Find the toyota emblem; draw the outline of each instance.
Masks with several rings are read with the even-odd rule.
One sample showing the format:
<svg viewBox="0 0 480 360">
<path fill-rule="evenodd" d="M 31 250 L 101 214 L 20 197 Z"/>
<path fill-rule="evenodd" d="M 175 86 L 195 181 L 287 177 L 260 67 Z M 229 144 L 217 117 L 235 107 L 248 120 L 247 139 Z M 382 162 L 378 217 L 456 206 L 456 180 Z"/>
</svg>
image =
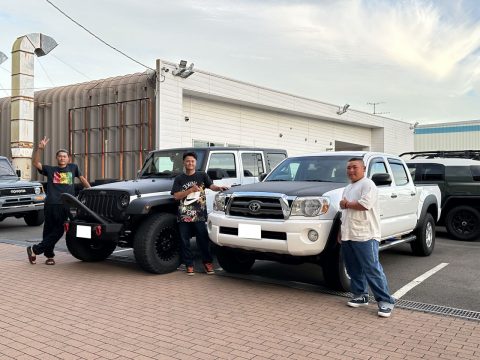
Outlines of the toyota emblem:
<svg viewBox="0 0 480 360">
<path fill-rule="evenodd" d="M 249 210 L 253 213 L 256 213 L 260 211 L 261 207 L 261 203 L 257 201 L 251 201 L 248 206 Z"/>
</svg>

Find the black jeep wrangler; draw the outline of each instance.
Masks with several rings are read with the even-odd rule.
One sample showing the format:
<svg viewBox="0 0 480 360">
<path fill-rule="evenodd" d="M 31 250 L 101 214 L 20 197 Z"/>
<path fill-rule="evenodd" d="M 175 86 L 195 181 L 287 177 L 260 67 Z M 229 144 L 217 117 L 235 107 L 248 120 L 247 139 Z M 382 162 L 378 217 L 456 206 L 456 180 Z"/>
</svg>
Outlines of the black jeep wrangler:
<svg viewBox="0 0 480 360">
<path fill-rule="evenodd" d="M 460 240 L 471 241 L 480 238 L 480 150 L 466 150 L 464 151 L 424 151 L 404 153 L 400 156 L 410 155 L 411 159 L 406 161 L 416 184 L 437 184 L 441 190 L 442 198 L 442 211 L 439 225 L 444 225 L 451 236 Z"/>
<path fill-rule="evenodd" d="M 197 170 L 206 171 L 215 183 L 232 186 L 257 182 L 260 174 L 268 172 L 287 156 L 286 150 L 250 148 L 213 147 L 209 148 L 181 148 L 153 151 L 147 157 L 137 179 L 101 185 L 82 190 L 77 198 L 67 194 L 62 195 L 63 202 L 70 207 L 74 219 L 65 223 L 67 248 L 73 256 L 82 261 L 91 262 L 104 260 L 111 255 L 117 246 L 133 249 L 136 262 L 146 271 L 157 274 L 171 272 L 177 268 L 180 260 L 179 249 L 179 238 L 176 215 L 178 204 L 170 193 L 175 176 L 183 172 L 183 153 L 194 150 L 197 154 Z M 215 193 L 207 189 L 207 210 L 211 210 Z"/>
<path fill-rule="evenodd" d="M 37 182 L 22 181 L 19 177 L 6 157 L 0 156 L 0 221 L 2 221 L 7 217 L 23 218 L 25 222 L 28 226 L 38 226 L 44 223 L 44 206 L 45 194 L 41 183 Z"/>
</svg>

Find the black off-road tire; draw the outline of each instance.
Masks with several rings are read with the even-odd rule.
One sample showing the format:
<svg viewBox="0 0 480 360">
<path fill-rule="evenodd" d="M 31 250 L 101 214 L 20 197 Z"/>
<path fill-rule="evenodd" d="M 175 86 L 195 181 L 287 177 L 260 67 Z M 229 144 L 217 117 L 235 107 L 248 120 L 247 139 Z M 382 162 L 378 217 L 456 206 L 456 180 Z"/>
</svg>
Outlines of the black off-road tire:
<svg viewBox="0 0 480 360">
<path fill-rule="evenodd" d="M 231 273 L 235 273 L 244 274 L 249 272 L 253 266 L 256 260 L 254 257 L 244 252 L 233 249 L 220 246 L 215 246 L 215 252 L 219 265 L 226 271 Z"/>
<path fill-rule="evenodd" d="M 446 227 L 449 234 L 455 238 L 460 240 L 469 241 L 477 240 L 480 236 L 480 212 L 474 208 L 469 206 L 459 206 L 451 209 L 448 213 L 446 217 Z"/>
<path fill-rule="evenodd" d="M 430 213 L 426 213 L 422 220 L 421 225 L 415 230 L 416 240 L 412 241 L 410 244 L 413 254 L 419 256 L 429 256 L 433 251 L 435 244 L 435 222 L 433 217 Z"/>
<path fill-rule="evenodd" d="M 24 220 L 27 225 L 30 226 L 38 226 L 43 224 L 44 220 L 44 210 L 39 210 L 37 211 L 33 211 L 29 212 L 24 216 Z"/>
<path fill-rule="evenodd" d="M 78 238 L 70 232 L 66 234 L 66 245 L 71 255 L 80 260 L 86 262 L 98 262 L 102 261 L 106 259 L 112 254 L 116 247 L 116 243 L 108 241 L 94 241 L 90 239 Z"/>
<path fill-rule="evenodd" d="M 346 269 L 342 254 L 341 253 L 341 245 L 337 245 L 327 254 L 326 254 L 322 262 L 322 267 L 324 279 L 327 286 L 332 289 L 340 291 L 350 291 L 351 280 Z"/>
<path fill-rule="evenodd" d="M 176 216 L 169 213 L 159 213 L 148 216 L 140 226 L 134 237 L 133 248 L 136 261 L 141 268 L 148 272 L 156 274 L 162 274 L 171 272 L 176 270 L 180 263 L 180 238 Z"/>
</svg>

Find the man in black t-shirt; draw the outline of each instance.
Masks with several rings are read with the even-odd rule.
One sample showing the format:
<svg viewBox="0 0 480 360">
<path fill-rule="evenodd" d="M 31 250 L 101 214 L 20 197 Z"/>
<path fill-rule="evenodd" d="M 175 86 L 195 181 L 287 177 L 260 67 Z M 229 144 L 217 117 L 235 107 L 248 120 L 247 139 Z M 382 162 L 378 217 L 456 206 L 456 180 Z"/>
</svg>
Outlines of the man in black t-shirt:
<svg viewBox="0 0 480 360">
<path fill-rule="evenodd" d="M 47 177 L 47 196 L 45 202 L 44 209 L 45 219 L 43 231 L 43 239 L 40 243 L 27 248 L 28 258 L 31 264 L 36 264 L 36 256 L 43 253 L 47 258 L 46 265 L 55 265 L 54 255 L 54 248 L 59 239 L 63 236 L 64 228 L 64 223 L 67 219 L 69 214 L 68 208 L 64 206 L 61 200 L 61 193 L 75 194 L 74 181 L 75 177 L 78 177 L 85 188 L 89 188 L 90 184 L 80 172 L 77 165 L 69 162 L 69 156 L 68 151 L 62 149 L 57 151 L 56 156 L 57 162 L 57 166 L 42 165 L 40 161 L 40 153 L 45 147 L 49 140 L 45 136 L 40 142 L 37 149 L 34 154 L 32 161 L 33 166 L 43 175 Z"/>
<path fill-rule="evenodd" d="M 181 240 L 181 250 L 182 260 L 186 266 L 187 275 L 194 275 L 193 256 L 190 249 L 190 238 L 195 235 L 197 244 L 200 250 L 206 274 L 214 274 L 214 268 L 212 262 L 212 257 L 209 246 L 209 240 L 205 222 L 207 219 L 207 211 L 205 189 L 209 188 L 214 191 L 222 191 L 228 189 L 228 187 L 215 185 L 207 174 L 196 170 L 196 164 L 197 156 L 195 152 L 188 152 L 183 155 L 183 160 L 185 172 L 175 178 L 171 193 L 177 201 L 179 199 L 178 216 L 179 228 Z"/>
</svg>

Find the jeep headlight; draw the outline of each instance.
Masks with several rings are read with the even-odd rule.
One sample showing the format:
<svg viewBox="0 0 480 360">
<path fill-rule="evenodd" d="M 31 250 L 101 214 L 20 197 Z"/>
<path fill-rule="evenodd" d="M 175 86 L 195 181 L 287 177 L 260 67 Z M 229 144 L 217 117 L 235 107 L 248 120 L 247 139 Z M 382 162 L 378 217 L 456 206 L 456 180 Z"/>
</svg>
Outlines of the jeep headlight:
<svg viewBox="0 0 480 360">
<path fill-rule="evenodd" d="M 330 204 L 329 198 L 323 197 L 297 197 L 293 202 L 291 208 L 291 216 L 298 216 L 315 217 L 324 214 L 328 211 Z"/>
<path fill-rule="evenodd" d="M 215 196 L 214 202 L 213 205 L 213 210 L 218 211 L 225 212 L 225 209 L 227 198 L 226 194 L 222 193 L 217 193 Z"/>
<path fill-rule="evenodd" d="M 40 187 L 35 187 L 35 194 L 38 195 L 42 193 L 42 188 Z"/>
<path fill-rule="evenodd" d="M 121 194 L 119 198 L 119 203 L 122 208 L 126 208 L 129 204 L 130 200 L 130 197 L 126 194 Z"/>
</svg>

